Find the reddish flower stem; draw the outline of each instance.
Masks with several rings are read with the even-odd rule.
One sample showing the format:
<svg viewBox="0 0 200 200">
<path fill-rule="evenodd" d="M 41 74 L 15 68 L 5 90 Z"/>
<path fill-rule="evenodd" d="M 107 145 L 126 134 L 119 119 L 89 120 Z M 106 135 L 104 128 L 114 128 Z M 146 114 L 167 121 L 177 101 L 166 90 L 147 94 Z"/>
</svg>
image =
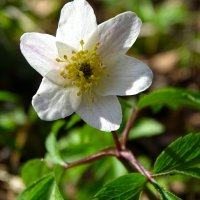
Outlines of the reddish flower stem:
<svg viewBox="0 0 200 200">
<path fill-rule="evenodd" d="M 155 181 L 152 176 L 150 172 L 145 169 L 144 168 L 136 159 L 131 151 L 127 150 L 128 151 L 123 151 L 121 152 L 121 156 L 128 161 L 130 165 L 134 167 L 137 171 L 146 177 L 147 177 L 148 180 L 153 183 L 154 181 L 155 183 Z"/>
<path fill-rule="evenodd" d="M 115 148 L 108 148 L 110 149 L 105 149 L 101 151 L 96 153 L 84 158 L 77 161 L 76 161 L 69 163 L 65 163 L 64 167 L 67 169 L 70 168 L 81 165 L 90 163 L 100 159 L 101 158 L 109 156 L 118 156 L 118 153 Z"/>
<path fill-rule="evenodd" d="M 119 140 L 119 138 L 116 132 L 114 131 L 112 131 L 113 140 L 114 140 L 117 152 L 118 152 L 118 156 L 119 154 L 119 153 L 122 149 L 121 144 Z"/>
<path fill-rule="evenodd" d="M 122 137 L 120 141 L 119 138 L 116 132 L 114 130 L 112 133 L 113 139 L 116 147 L 104 149 L 101 151 L 84 158 L 74 162 L 68 163 L 66 163 L 62 166 L 68 169 L 77 166 L 90 163 L 100 159 L 104 157 L 112 156 L 116 157 L 123 163 L 126 168 L 130 171 L 130 166 L 132 170 L 134 169 L 146 177 L 150 182 L 154 183 L 155 181 L 153 177 L 150 172 L 143 168 L 143 167 L 136 159 L 132 152 L 127 149 L 126 146 L 127 141 L 129 133 L 138 114 L 139 110 L 136 108 L 132 110 L 132 113 L 128 121 L 122 134 Z"/>
<path fill-rule="evenodd" d="M 126 150 L 126 145 L 128 138 L 128 136 L 135 120 L 139 112 L 139 109 L 137 108 L 133 108 L 132 111 L 131 115 L 129 119 L 126 124 L 125 128 L 122 134 L 121 142 L 121 146 L 123 150 Z"/>
</svg>

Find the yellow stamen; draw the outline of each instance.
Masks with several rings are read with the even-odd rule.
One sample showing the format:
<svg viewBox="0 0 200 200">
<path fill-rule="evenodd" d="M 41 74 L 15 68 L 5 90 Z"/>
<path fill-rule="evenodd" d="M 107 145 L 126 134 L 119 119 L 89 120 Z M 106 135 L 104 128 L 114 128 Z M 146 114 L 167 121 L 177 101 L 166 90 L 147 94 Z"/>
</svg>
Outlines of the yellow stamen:
<svg viewBox="0 0 200 200">
<path fill-rule="evenodd" d="M 92 102 L 94 99 L 93 90 L 94 86 L 96 86 L 101 78 L 103 73 L 105 72 L 105 66 L 102 64 L 101 59 L 97 51 L 98 47 L 99 47 L 99 43 L 97 43 L 91 50 L 87 50 L 83 48 L 85 43 L 82 39 L 80 42 L 81 48 L 81 50 L 76 52 L 77 51 L 72 51 L 72 55 L 70 58 L 66 55 L 64 55 L 64 60 L 66 64 L 62 69 L 60 73 L 60 75 L 64 78 L 71 80 L 71 84 L 79 88 L 79 92 L 76 94 L 79 96 L 85 93 L 88 93 L 91 98 Z M 58 62 L 62 62 L 61 58 L 57 58 L 56 61 Z"/>
</svg>

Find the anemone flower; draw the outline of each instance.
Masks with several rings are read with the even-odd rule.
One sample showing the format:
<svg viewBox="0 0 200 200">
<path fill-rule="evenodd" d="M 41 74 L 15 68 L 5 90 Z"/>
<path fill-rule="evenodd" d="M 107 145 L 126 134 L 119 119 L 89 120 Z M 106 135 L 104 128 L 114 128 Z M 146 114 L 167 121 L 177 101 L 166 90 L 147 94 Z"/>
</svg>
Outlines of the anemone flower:
<svg viewBox="0 0 200 200">
<path fill-rule="evenodd" d="M 130 47 L 132 46 L 139 34 L 141 25 L 141 21 L 134 12 L 126 12 L 97 25 L 96 18 L 93 9 L 86 0 L 75 0 L 72 2 L 66 3 L 62 9 L 57 31 L 55 37 L 47 34 L 33 32 L 22 34 L 20 46 L 22 53 L 30 65 L 39 73 L 44 76 L 37 92 L 33 97 L 32 104 L 38 115 L 41 119 L 49 121 L 67 117 L 75 112 L 88 124 L 98 129 L 105 131 L 113 131 L 119 128 L 122 118 L 121 106 L 116 95 L 121 96 L 134 95 L 145 90 L 151 85 L 152 79 L 152 72 L 146 64 L 132 57 L 125 55 Z"/>
</svg>

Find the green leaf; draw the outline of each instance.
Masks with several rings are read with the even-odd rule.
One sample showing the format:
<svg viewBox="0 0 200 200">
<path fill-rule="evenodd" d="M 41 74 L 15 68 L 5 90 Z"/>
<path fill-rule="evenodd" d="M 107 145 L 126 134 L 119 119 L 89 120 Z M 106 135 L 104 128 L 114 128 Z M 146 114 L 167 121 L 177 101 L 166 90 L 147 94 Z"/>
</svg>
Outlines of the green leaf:
<svg viewBox="0 0 200 200">
<path fill-rule="evenodd" d="M 81 119 L 77 114 L 73 114 L 70 118 L 70 119 L 67 123 L 66 128 L 68 129 L 72 128 L 75 124 L 79 122 Z"/>
<path fill-rule="evenodd" d="M 48 154 L 47 153 L 46 160 L 47 160 L 54 163 L 62 165 L 66 164 L 65 163 L 62 158 L 60 153 L 58 144 L 57 143 L 56 137 L 59 130 L 64 124 L 65 122 L 61 120 L 59 121 L 57 121 L 54 125 L 51 132 L 47 138 L 45 143 Z"/>
<path fill-rule="evenodd" d="M 199 178 L 200 180 L 200 168 L 194 167 L 190 167 L 192 168 L 184 169 L 182 172 L 179 168 L 179 171 L 176 172 L 182 174 L 186 175 L 191 176 L 195 178 Z"/>
<path fill-rule="evenodd" d="M 138 107 L 141 109 L 150 106 L 154 106 L 158 107 L 163 106 L 168 106 L 172 108 L 176 108 L 185 106 L 193 108 L 200 110 L 200 93 L 193 91 L 184 89 L 174 88 L 163 88 L 165 89 L 160 89 L 158 90 L 141 97 L 138 103 Z"/>
<path fill-rule="evenodd" d="M 55 200 L 63 200 L 63 198 L 61 195 L 55 180 L 54 176 L 51 174 L 48 175 L 42 178 L 36 182 L 29 187 L 17 197 L 17 200 Z"/>
<path fill-rule="evenodd" d="M 21 98 L 17 95 L 13 93 L 6 91 L 0 91 L 0 101 L 4 101 L 14 103 L 19 103 L 20 99 Z"/>
<path fill-rule="evenodd" d="M 180 23 L 184 22 L 187 18 L 188 16 L 189 18 L 186 6 L 183 4 L 176 3 L 174 2 L 172 3 L 167 1 L 167 2 L 164 3 L 160 5 L 157 9 L 157 16 L 156 14 L 157 19 L 154 19 L 159 23 L 156 23 L 157 27 L 158 25 L 160 29 L 164 28 L 163 29 L 167 30 L 167 27 L 168 28 L 174 24 Z"/>
<path fill-rule="evenodd" d="M 27 119 L 25 113 L 23 109 L 19 107 L 17 107 L 10 110 L 1 110 L 0 115 L 0 128 L 5 130 L 6 131 L 12 131 L 19 127 L 20 126 L 25 124 Z"/>
<path fill-rule="evenodd" d="M 148 119 L 147 118 L 140 120 L 135 126 L 135 127 L 131 129 L 129 136 L 129 139 L 133 139 L 141 137 L 148 137 L 161 134 L 164 130 L 164 126 L 160 123 L 157 121 L 153 119 Z"/>
<path fill-rule="evenodd" d="M 125 175 L 118 178 L 102 187 L 102 189 L 94 196 L 99 200 L 116 200 L 120 199 L 127 200 L 133 199 L 135 200 L 139 199 L 141 193 L 143 189 L 146 182 L 146 178 L 142 175 L 137 173 L 133 173 L 131 174 Z"/>
<path fill-rule="evenodd" d="M 52 129 L 52 135 L 53 133 L 56 137 L 60 129 L 65 123 L 65 121 L 63 120 L 58 120 L 60 121 L 57 121 L 53 124 Z"/>
<path fill-rule="evenodd" d="M 178 172 L 178 171 L 182 172 L 186 171 L 196 164 L 200 163 L 200 133 L 192 134 L 192 133 L 185 136 L 179 138 L 168 146 L 158 157 L 154 165 L 154 172 L 157 173 L 169 173 Z"/>
<path fill-rule="evenodd" d="M 99 151 L 106 146 L 110 146 L 113 145 L 112 135 L 93 128 L 87 125 L 84 125 L 84 126 L 72 128 L 71 130 L 67 131 L 67 134 L 62 137 L 59 138 L 58 143 L 59 147 L 62 157 L 65 161 L 70 162 L 80 159 L 93 153 L 97 151 Z"/>
<path fill-rule="evenodd" d="M 47 166 L 44 160 L 36 159 L 35 159 L 28 161 L 23 167 L 21 173 L 22 178 L 26 186 L 29 186 L 42 177 L 46 174 L 49 174 L 51 171 Z"/>
<path fill-rule="evenodd" d="M 58 184 L 61 184 L 63 176 L 65 173 L 66 169 L 62 166 L 58 164 L 54 166 L 53 170 L 54 176 L 55 174 L 55 179 Z"/>
<path fill-rule="evenodd" d="M 151 23 L 156 16 L 155 10 L 153 4 L 154 3 L 150 0 L 141 0 L 139 5 L 137 6 L 139 6 L 139 10 L 138 11 L 140 14 L 141 18 L 145 21 L 151 21 Z"/>
<path fill-rule="evenodd" d="M 181 200 L 181 199 L 170 192 L 165 190 L 164 188 L 159 185 L 159 184 L 156 183 L 152 185 L 154 185 L 154 186 L 158 191 L 159 192 L 162 199 L 160 200 Z"/>
<path fill-rule="evenodd" d="M 170 192 L 163 190 L 161 195 L 162 199 L 160 200 L 181 200 L 181 199 Z"/>
</svg>

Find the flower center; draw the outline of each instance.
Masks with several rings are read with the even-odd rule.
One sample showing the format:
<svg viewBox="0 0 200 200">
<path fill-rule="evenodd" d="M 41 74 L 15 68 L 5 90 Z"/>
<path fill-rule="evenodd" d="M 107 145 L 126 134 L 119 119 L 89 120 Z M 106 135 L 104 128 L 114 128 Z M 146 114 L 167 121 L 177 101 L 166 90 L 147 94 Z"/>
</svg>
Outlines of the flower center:
<svg viewBox="0 0 200 200">
<path fill-rule="evenodd" d="M 84 72 L 83 73 L 83 77 L 84 75 L 85 79 L 89 79 L 92 74 L 92 70 L 90 65 L 87 63 L 83 63 L 80 68 L 80 71 Z"/>
<path fill-rule="evenodd" d="M 71 80 L 71 85 L 76 86 L 80 89 L 77 95 L 81 95 L 83 93 L 88 93 L 88 92 L 92 95 L 94 86 L 97 85 L 97 84 L 105 71 L 105 67 L 102 63 L 99 55 L 97 52 L 97 48 L 98 50 L 99 43 L 98 43 L 89 51 L 84 49 L 84 41 L 82 40 L 81 39 L 80 44 L 82 48 L 80 51 L 72 51 L 72 55 L 69 59 L 65 54 L 63 59 L 57 58 L 56 61 L 59 62 L 65 62 L 66 64 L 61 70 L 60 75 L 66 79 Z"/>
</svg>

